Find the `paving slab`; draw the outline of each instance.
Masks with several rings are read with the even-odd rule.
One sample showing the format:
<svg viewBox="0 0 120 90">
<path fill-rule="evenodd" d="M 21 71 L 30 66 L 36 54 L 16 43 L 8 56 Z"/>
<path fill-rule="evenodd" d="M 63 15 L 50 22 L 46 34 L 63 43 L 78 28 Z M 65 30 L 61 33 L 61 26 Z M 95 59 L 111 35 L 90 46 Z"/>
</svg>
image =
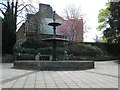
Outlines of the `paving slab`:
<svg viewBox="0 0 120 90">
<path fill-rule="evenodd" d="M 28 89 L 28 90 L 32 89 L 36 90 L 37 89 L 44 88 L 42 89 L 49 90 L 49 89 L 53 90 L 53 88 L 57 90 L 59 89 L 60 90 L 68 89 L 69 90 L 75 89 L 84 90 L 101 90 L 102 87 L 102 90 L 109 88 L 113 89 L 118 88 L 118 77 L 119 79 L 118 72 L 118 64 L 114 63 L 114 61 L 108 61 L 106 62 L 95 62 L 95 69 L 84 70 L 66 71 L 43 71 L 31 70 L 13 69 L 13 64 L 11 63 L 4 64 L 0 64 L 1 67 L 2 65 L 1 71 L 2 69 L 2 77 L 1 84 L 3 88 L 12 88 L 10 89 L 20 88 L 24 90 Z"/>
</svg>

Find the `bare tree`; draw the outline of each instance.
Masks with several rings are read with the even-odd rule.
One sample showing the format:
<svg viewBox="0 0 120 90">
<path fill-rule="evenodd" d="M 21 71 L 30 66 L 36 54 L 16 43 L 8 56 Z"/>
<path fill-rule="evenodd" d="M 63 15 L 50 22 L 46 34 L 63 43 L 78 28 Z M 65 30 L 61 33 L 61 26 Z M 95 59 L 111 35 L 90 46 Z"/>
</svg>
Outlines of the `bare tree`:
<svg viewBox="0 0 120 90">
<path fill-rule="evenodd" d="M 77 38 L 77 42 L 79 42 L 83 41 L 83 34 L 87 32 L 90 28 L 91 27 L 87 25 L 87 21 L 85 17 L 85 15 L 82 11 L 80 7 L 75 7 L 74 5 L 71 5 L 67 6 L 64 10 L 64 17 L 65 19 L 64 23 L 65 21 L 64 27 L 63 25 L 63 29 L 66 28 L 67 28 L 67 32 L 66 30 L 61 30 L 63 31 L 67 34 L 69 34 L 70 40 L 72 42 L 76 40 Z M 66 23 L 68 25 L 65 26 Z M 69 25 L 68 23 L 69 21 Z"/>
<path fill-rule="evenodd" d="M 84 23 L 83 20 L 83 16 L 82 12 L 80 8 L 76 8 L 74 5 L 70 5 L 64 9 L 65 13 L 64 11 L 65 17 L 65 19 L 63 23 L 59 28 L 60 28 L 59 31 L 60 29 L 62 33 L 68 38 L 70 42 L 82 42 L 83 40 L 83 32 L 84 34 L 83 29 L 84 25 L 83 27 Z"/>
<path fill-rule="evenodd" d="M 68 38 L 70 42 L 74 42 L 72 41 L 78 42 L 82 42 L 83 40 L 82 36 L 83 38 L 83 20 L 81 19 L 67 19 L 69 20 L 65 20 L 61 26 L 59 27 L 58 28 L 65 37 L 67 37 L 67 40 Z"/>
<path fill-rule="evenodd" d="M 19 1 L 20 0 L 14 0 L 10 1 L 12 0 L 8 0 L 4 1 L 4 0 L 0 2 L 0 7 L 1 5 L 0 10 L 0 11 L 3 15 L 5 18 L 5 13 L 9 5 L 9 8 L 10 6 L 13 14 L 14 14 L 14 18 L 16 23 L 16 30 L 18 26 L 19 28 L 19 24 L 23 23 L 24 21 L 25 23 L 27 13 L 28 14 L 32 14 L 37 12 L 36 8 L 31 4 L 27 4 L 22 0 L 20 4 Z M 32 0 L 28 0 L 31 2 L 32 2 Z"/>
<path fill-rule="evenodd" d="M 18 0 L 13 1 L 15 0 L 10 1 L 12 0 L 7 0 L 7 1 L 3 3 L 4 2 L 0 2 L 1 8 L 0 6 L 0 11 L 3 15 L 4 16 L 2 26 L 3 26 L 2 31 L 2 49 L 3 53 L 11 53 L 13 50 L 14 45 L 16 42 L 16 36 L 17 22 L 17 18 L 20 17 L 24 17 L 19 15 L 23 14 L 21 13 L 27 12 L 31 12 L 32 9 L 31 8 L 31 7 L 34 8 L 32 5 L 28 4 L 21 3 L 20 5 L 18 2 Z M 23 21 L 25 20 L 22 18 L 20 19 L 23 19 L 19 22 L 18 23 L 18 24 L 22 22 Z M 28 9 L 29 7 L 30 9 Z"/>
<path fill-rule="evenodd" d="M 64 10 L 65 15 L 65 19 L 79 19 L 83 18 L 83 15 L 81 11 L 80 7 L 78 8 L 73 5 L 71 5 L 67 6 Z"/>
</svg>

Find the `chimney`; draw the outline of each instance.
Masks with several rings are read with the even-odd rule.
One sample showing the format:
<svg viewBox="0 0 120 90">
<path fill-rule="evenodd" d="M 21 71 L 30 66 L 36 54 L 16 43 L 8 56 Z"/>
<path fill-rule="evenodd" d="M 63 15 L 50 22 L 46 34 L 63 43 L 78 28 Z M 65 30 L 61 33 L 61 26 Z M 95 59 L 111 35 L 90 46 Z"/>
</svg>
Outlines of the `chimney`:
<svg viewBox="0 0 120 90">
<path fill-rule="evenodd" d="M 48 17 L 52 17 L 52 15 L 53 11 L 51 6 L 47 4 L 44 4 L 40 3 L 39 6 L 39 11 L 45 14 L 48 14 L 44 16 Z"/>
</svg>

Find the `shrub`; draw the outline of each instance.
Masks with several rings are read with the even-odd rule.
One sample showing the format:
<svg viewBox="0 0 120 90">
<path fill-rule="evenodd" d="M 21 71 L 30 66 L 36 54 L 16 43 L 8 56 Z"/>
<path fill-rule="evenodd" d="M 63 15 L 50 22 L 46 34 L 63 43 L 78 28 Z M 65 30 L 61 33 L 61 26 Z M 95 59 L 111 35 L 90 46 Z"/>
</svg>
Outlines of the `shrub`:
<svg viewBox="0 0 120 90">
<path fill-rule="evenodd" d="M 46 48 L 40 48 L 36 50 L 36 53 L 47 54 L 52 54 L 53 52 L 53 48 L 52 47 L 48 47 Z M 59 54 L 64 54 L 64 49 L 66 48 L 60 48 L 59 46 L 56 50 L 56 53 Z"/>
<path fill-rule="evenodd" d="M 22 47 L 27 48 L 35 48 L 33 49 L 42 48 L 49 47 L 51 44 L 43 42 L 43 41 L 31 39 L 28 39 L 24 44 L 23 42 Z"/>
<path fill-rule="evenodd" d="M 47 54 L 51 54 L 52 52 L 52 47 L 49 47 L 45 48 L 38 48 L 36 51 L 36 53 Z"/>
<path fill-rule="evenodd" d="M 53 50 L 53 48 L 51 47 L 48 47 L 44 48 L 40 48 L 36 49 L 30 48 L 20 48 L 16 50 L 17 53 L 26 54 L 35 54 L 35 55 L 39 53 L 44 54 L 52 54 Z M 64 54 L 65 48 L 61 48 L 59 46 L 56 50 L 56 53 L 59 54 Z"/>
<path fill-rule="evenodd" d="M 35 53 L 35 49 L 29 48 L 22 48 L 22 47 L 18 49 L 17 48 L 16 53 L 29 54 L 34 54 Z"/>
<path fill-rule="evenodd" d="M 57 47 L 56 51 L 57 55 L 63 55 L 64 53 L 64 51 L 68 51 L 68 54 L 74 54 L 76 56 L 99 56 L 103 54 L 103 51 L 99 48 L 97 46 L 93 46 L 86 44 L 88 45 L 84 44 L 74 44 L 76 45 L 71 45 L 67 47 Z M 36 55 L 37 53 L 46 54 L 52 54 L 53 52 L 53 48 L 51 47 L 47 47 L 45 48 L 39 48 L 35 49 L 31 48 L 20 48 L 17 52 L 25 54 L 32 54 Z"/>
<path fill-rule="evenodd" d="M 35 60 L 35 55 L 29 54 L 21 54 L 16 56 L 16 60 Z"/>
<path fill-rule="evenodd" d="M 14 62 L 16 57 L 12 54 L 3 54 L 2 57 L 2 63 L 13 63 Z"/>
<path fill-rule="evenodd" d="M 68 51 L 69 54 L 73 54 L 77 56 L 81 56 L 79 55 L 84 56 L 93 56 L 102 55 L 102 50 L 96 46 L 87 45 L 83 44 L 77 44 L 69 46 Z"/>
</svg>

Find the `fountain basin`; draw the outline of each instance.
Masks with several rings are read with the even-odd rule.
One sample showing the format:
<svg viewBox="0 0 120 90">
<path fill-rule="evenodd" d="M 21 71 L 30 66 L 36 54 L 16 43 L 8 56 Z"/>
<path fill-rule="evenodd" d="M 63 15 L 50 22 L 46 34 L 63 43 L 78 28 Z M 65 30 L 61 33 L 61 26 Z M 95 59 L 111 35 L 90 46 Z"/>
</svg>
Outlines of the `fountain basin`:
<svg viewBox="0 0 120 90">
<path fill-rule="evenodd" d="M 94 67 L 94 62 L 92 61 L 15 61 L 14 64 L 14 68 L 25 69 L 31 69 L 46 70 L 80 70 L 89 69 L 93 69 Z"/>
<path fill-rule="evenodd" d="M 62 24 L 56 22 L 53 22 L 48 24 L 50 26 L 56 26 L 54 27 L 59 26 Z"/>
<path fill-rule="evenodd" d="M 41 40 L 49 43 L 53 43 L 55 40 L 59 45 L 60 43 L 61 42 L 69 42 L 69 40 L 68 39 L 58 38 L 46 38 Z"/>
</svg>

